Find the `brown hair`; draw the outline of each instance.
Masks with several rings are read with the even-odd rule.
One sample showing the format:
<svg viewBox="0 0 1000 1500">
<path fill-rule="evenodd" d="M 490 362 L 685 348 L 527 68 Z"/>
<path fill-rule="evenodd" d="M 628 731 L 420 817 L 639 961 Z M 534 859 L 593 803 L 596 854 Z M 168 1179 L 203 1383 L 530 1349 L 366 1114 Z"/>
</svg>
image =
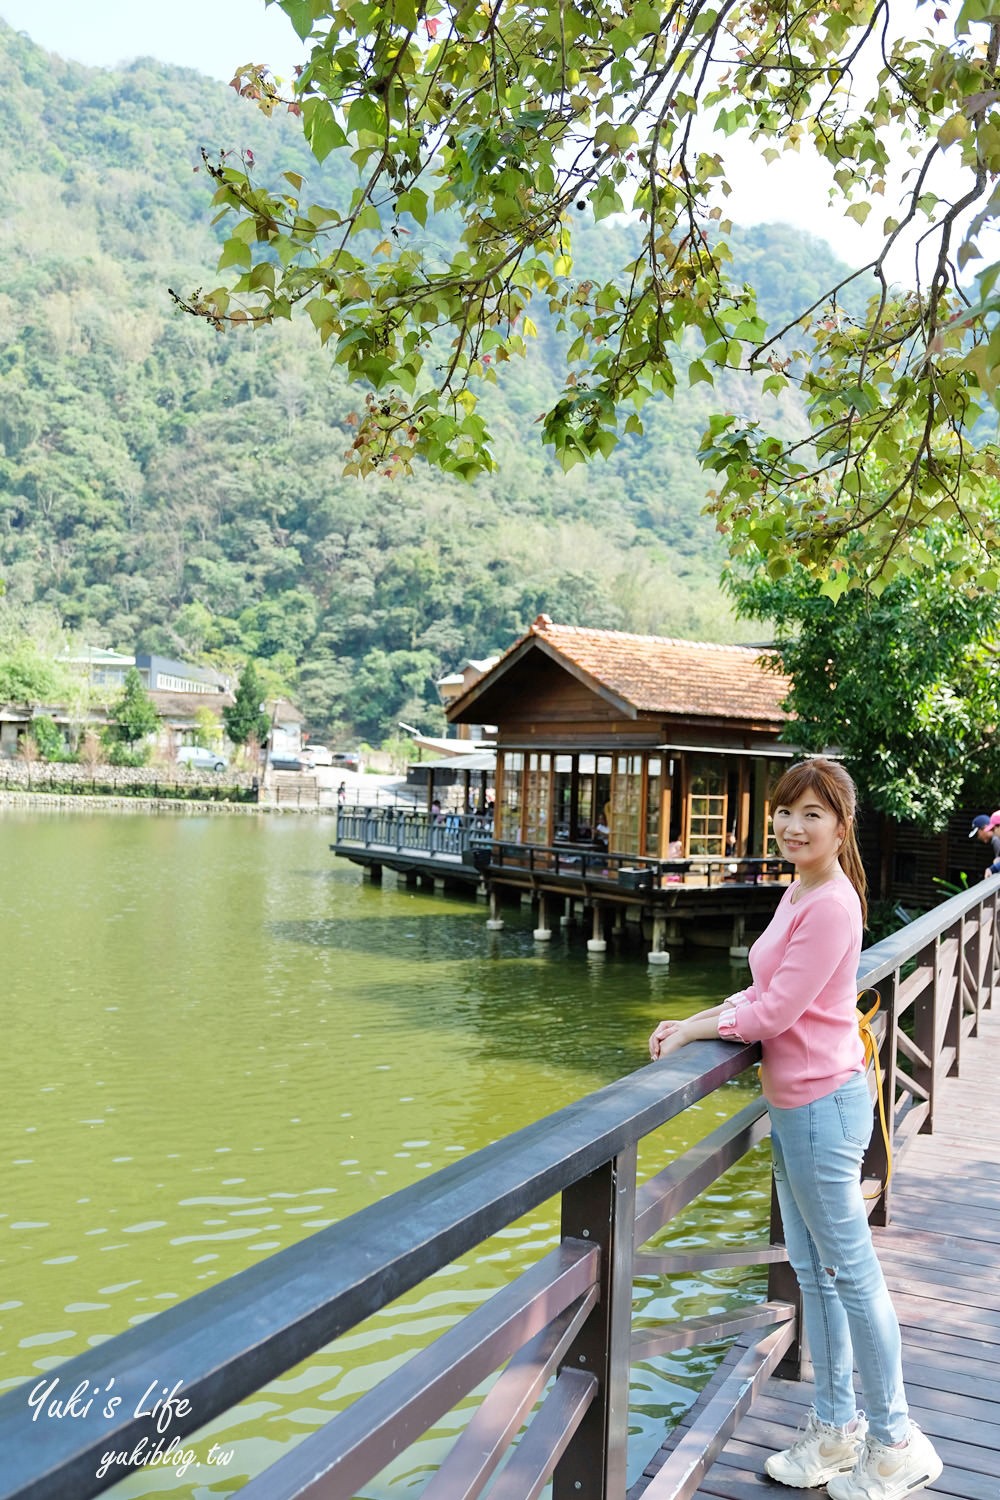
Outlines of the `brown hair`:
<svg viewBox="0 0 1000 1500">
<path fill-rule="evenodd" d="M 855 822 L 857 794 L 853 780 L 843 766 L 824 757 L 815 757 L 794 764 L 783 773 L 771 793 L 771 806 L 792 804 L 807 792 L 813 792 L 834 813 L 845 830 L 838 857 L 840 865 L 856 890 L 861 903 L 863 921 L 867 923 L 867 881 L 856 839 Z"/>
</svg>

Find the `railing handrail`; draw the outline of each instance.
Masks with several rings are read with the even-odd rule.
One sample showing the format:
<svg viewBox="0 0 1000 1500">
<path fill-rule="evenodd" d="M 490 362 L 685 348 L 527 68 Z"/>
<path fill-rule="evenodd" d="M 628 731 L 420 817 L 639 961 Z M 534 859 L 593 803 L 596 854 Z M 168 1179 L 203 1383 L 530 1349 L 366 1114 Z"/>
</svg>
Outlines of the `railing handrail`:
<svg viewBox="0 0 1000 1500">
<path fill-rule="evenodd" d="M 859 985 L 873 986 L 916 956 L 949 927 L 1000 889 L 1000 877 L 995 880 L 982 881 L 950 897 L 864 951 L 859 969 Z"/>
<path fill-rule="evenodd" d="M 151 1381 L 170 1388 L 179 1380 L 192 1407 L 190 1418 L 172 1421 L 170 1432 L 180 1436 L 197 1429 L 514 1220 L 533 1209 L 752 1065 L 760 1057 L 758 1044 L 737 1048 L 723 1042 L 707 1044 L 712 1055 L 706 1068 L 704 1051 L 686 1053 L 665 1065 L 651 1064 L 305 1239 L 59 1366 L 60 1389 L 69 1392 L 83 1379 L 104 1390 L 111 1375 L 118 1393 L 134 1392 L 137 1400 Z M 113 1420 L 102 1418 L 97 1402 L 89 1418 L 46 1424 L 46 1470 L 69 1464 L 78 1497 L 99 1493 L 93 1470 L 105 1450 L 132 1447 L 148 1427 L 133 1418 L 127 1397 Z M 21 1495 L 32 1477 L 37 1478 L 40 1444 L 22 1386 L 0 1397 L 0 1500 Z M 57 1488 L 37 1494 L 65 1495 Z"/>
<path fill-rule="evenodd" d="M 759 1046 L 710 1041 L 647 1066 L 282 1251 L 0 1397 L 0 1500 L 46 1500 L 71 1493 L 80 1499 L 100 1492 L 122 1475 L 95 1477 L 102 1453 L 129 1448 L 155 1428 L 135 1405 L 146 1389 L 181 1385 L 190 1409 L 170 1422 L 171 1437 L 193 1432 L 525 1213 L 562 1191 L 566 1230 L 566 1196 L 616 1161 L 635 1160 L 635 1143 L 750 1066 L 760 1055 Z M 987 903 L 995 924 L 998 887 L 991 884 L 960 893 L 863 954 L 858 974 L 859 989 L 893 975 L 893 996 L 904 964 L 928 952 L 948 930 L 964 933 L 966 914 Z M 124 1401 L 110 1419 L 97 1401 L 87 1415 L 44 1424 L 44 1439 L 26 1397 L 55 1378 L 64 1398 L 83 1380 L 105 1391 L 111 1376 Z M 665 1176 L 681 1173 L 680 1185 L 705 1179 L 698 1146 L 672 1164 Z M 978 919 L 968 931 L 978 945 L 983 928 Z M 968 996 L 959 980 L 959 1011 Z M 751 1125 L 736 1129 L 747 1144 Z"/>
<path fill-rule="evenodd" d="M 605 858 L 614 863 L 624 863 L 657 871 L 684 866 L 696 865 L 700 868 L 733 865 L 751 867 L 779 866 L 788 871 L 793 869 L 791 863 L 779 855 L 711 855 L 697 854 L 657 856 L 632 853 L 612 848 L 604 849 L 595 841 L 576 842 L 562 841 L 552 844 L 533 843 L 494 836 L 490 841 L 500 851 L 540 856 L 582 853 L 591 856 Z"/>
</svg>

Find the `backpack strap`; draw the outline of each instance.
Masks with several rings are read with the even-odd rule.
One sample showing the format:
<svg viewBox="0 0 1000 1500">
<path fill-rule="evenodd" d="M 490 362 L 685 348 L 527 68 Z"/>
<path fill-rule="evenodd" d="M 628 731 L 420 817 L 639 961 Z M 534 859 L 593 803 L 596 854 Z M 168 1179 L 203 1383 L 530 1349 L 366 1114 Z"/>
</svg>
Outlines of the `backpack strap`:
<svg viewBox="0 0 1000 1500">
<path fill-rule="evenodd" d="M 869 1199 L 878 1197 L 888 1185 L 892 1170 L 892 1150 L 883 1094 L 882 1075 L 878 1045 L 871 1023 L 879 1009 L 881 1002 L 877 990 L 861 990 L 858 996 L 860 1002 L 865 994 L 874 994 L 875 1002 L 867 1012 L 860 1006 L 858 1012 L 858 1029 L 864 1048 L 866 1068 L 870 1063 L 873 1067 L 876 1083 L 876 1095 L 878 1112 L 886 1154 L 886 1174 L 883 1182 L 875 1193 L 864 1195 Z"/>
</svg>

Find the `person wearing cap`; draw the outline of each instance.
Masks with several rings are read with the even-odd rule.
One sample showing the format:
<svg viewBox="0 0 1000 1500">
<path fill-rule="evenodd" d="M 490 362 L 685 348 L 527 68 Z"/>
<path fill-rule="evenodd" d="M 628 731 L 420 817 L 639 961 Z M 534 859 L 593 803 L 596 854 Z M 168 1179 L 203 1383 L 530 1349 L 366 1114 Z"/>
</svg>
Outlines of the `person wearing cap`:
<svg viewBox="0 0 1000 1500">
<path fill-rule="evenodd" d="M 969 838 L 977 838 L 984 844 L 988 843 L 992 846 L 993 860 L 984 872 L 984 878 L 988 878 L 992 875 L 1000 874 L 1000 811 L 992 815 L 980 814 L 973 818 Z"/>
</svg>

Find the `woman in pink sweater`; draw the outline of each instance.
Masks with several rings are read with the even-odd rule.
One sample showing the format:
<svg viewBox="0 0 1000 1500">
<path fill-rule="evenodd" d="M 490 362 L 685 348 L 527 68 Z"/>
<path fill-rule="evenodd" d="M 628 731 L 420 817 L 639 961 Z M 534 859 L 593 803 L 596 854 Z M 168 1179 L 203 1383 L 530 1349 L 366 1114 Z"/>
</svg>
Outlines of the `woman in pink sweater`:
<svg viewBox="0 0 1000 1500">
<path fill-rule="evenodd" d="M 788 1486 L 808 1488 L 825 1484 L 832 1500 L 899 1500 L 936 1480 L 943 1466 L 929 1440 L 909 1419 L 902 1379 L 900 1330 L 873 1246 L 861 1186 L 861 1163 L 874 1123 L 856 1014 L 856 981 L 865 917 L 865 877 L 855 837 L 855 787 L 845 769 L 818 757 L 790 767 L 773 790 L 771 819 L 780 854 L 795 865 L 797 878 L 784 894 L 769 926 L 749 951 L 752 983 L 717 1006 L 682 1021 L 662 1020 L 650 1038 L 651 1057 L 658 1060 L 690 1042 L 714 1037 L 762 1044 L 761 1082 L 771 1121 L 774 1173 L 789 1256 L 801 1289 L 804 1322 L 815 1371 L 815 1403 L 799 1441 L 766 1460 L 767 1474 Z M 868 1416 L 856 1409 L 852 1369 L 857 1362 Z"/>
</svg>

